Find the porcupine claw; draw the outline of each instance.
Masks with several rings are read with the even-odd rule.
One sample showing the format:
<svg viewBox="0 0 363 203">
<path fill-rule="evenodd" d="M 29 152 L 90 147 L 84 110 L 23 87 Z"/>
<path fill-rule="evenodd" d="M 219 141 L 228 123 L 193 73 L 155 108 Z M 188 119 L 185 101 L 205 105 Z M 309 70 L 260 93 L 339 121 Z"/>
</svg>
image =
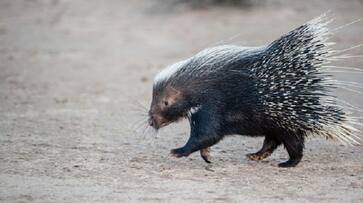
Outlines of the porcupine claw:
<svg viewBox="0 0 363 203">
<path fill-rule="evenodd" d="M 190 155 L 190 153 L 186 151 L 184 147 L 182 147 L 180 148 L 172 149 L 170 153 L 171 153 L 171 155 L 177 158 L 186 157 Z"/>
<path fill-rule="evenodd" d="M 256 161 L 262 160 L 268 157 L 273 153 L 268 151 L 266 152 L 261 152 L 263 153 L 258 152 L 256 153 L 252 153 L 246 154 L 246 156 L 249 160 Z"/>
<path fill-rule="evenodd" d="M 210 148 L 208 147 L 209 148 L 205 148 L 200 150 L 200 154 L 203 159 L 206 163 L 211 163 L 210 158 L 211 160 L 210 152 Z"/>
</svg>

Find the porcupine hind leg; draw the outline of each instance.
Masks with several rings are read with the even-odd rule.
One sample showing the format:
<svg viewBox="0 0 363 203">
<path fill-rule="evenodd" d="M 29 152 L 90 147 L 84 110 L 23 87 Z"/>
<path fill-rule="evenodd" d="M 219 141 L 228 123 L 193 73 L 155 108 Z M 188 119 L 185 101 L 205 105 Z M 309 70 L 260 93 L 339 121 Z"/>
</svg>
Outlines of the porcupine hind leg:
<svg viewBox="0 0 363 203">
<path fill-rule="evenodd" d="M 293 167 L 297 165 L 301 160 L 303 156 L 304 140 L 304 136 L 300 135 L 289 134 L 282 137 L 282 142 L 287 151 L 289 155 L 289 160 L 285 162 L 278 164 L 279 167 Z"/>
<path fill-rule="evenodd" d="M 250 153 L 246 155 L 248 159 L 256 161 L 265 159 L 266 158 L 271 155 L 276 148 L 281 144 L 281 141 L 280 141 L 276 139 L 271 136 L 265 136 L 265 139 L 262 147 L 258 152 L 254 153 Z"/>
</svg>

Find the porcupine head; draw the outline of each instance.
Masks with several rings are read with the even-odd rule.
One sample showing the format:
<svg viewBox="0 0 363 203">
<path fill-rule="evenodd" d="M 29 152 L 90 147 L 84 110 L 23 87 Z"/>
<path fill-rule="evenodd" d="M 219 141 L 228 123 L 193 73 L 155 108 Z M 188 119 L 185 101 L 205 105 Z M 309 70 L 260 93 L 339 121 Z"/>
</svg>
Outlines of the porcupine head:
<svg viewBox="0 0 363 203">
<path fill-rule="evenodd" d="M 149 124 L 156 129 L 163 127 L 186 116 L 188 111 L 191 107 L 187 99 L 185 94 L 183 93 L 182 89 L 176 87 L 169 84 L 158 84 L 158 86 L 155 86 L 153 93 L 151 105 L 149 112 Z"/>
</svg>

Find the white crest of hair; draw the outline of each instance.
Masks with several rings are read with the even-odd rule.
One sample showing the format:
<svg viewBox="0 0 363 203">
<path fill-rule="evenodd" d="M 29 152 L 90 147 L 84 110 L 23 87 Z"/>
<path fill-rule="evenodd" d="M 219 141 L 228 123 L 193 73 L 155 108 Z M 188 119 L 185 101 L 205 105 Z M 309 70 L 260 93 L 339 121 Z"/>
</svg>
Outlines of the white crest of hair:
<svg viewBox="0 0 363 203">
<path fill-rule="evenodd" d="M 188 74 L 196 76 L 199 76 L 207 74 L 213 72 L 217 71 L 224 66 L 221 65 L 217 66 L 217 63 L 221 64 L 225 64 L 236 59 L 236 57 L 241 57 L 240 54 L 244 51 L 254 49 L 251 47 L 243 47 L 232 45 L 221 45 L 219 46 L 213 47 L 205 49 L 201 51 L 194 56 L 190 58 L 190 63 L 193 63 L 193 68 L 188 71 Z"/>
<path fill-rule="evenodd" d="M 252 50 L 256 47 L 243 47 L 231 45 L 222 45 L 214 47 L 207 48 L 199 52 L 193 56 L 189 58 L 171 65 L 164 69 L 156 75 L 154 80 L 154 84 L 157 84 L 161 82 L 172 78 L 176 73 L 181 72 L 185 75 L 190 75 L 191 77 L 195 76 L 199 76 L 218 71 L 218 70 L 224 66 L 217 66 L 214 64 L 221 63 L 227 63 L 236 59 L 236 57 L 240 57 L 241 53 L 247 50 Z"/>
<path fill-rule="evenodd" d="M 160 82 L 164 81 L 168 79 L 176 72 L 185 64 L 187 60 L 183 60 L 183 61 L 178 62 L 171 65 L 164 69 L 155 76 L 154 80 L 154 84 L 156 84 Z"/>
</svg>

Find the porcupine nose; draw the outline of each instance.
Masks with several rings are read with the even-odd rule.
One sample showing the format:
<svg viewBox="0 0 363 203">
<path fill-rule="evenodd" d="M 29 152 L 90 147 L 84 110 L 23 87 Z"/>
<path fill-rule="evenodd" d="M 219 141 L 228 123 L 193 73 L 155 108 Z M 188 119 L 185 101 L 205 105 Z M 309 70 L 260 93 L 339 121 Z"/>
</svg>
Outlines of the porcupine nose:
<svg viewBox="0 0 363 203">
<path fill-rule="evenodd" d="M 158 130 L 160 127 L 160 119 L 159 121 L 157 116 L 150 116 L 149 120 L 148 121 L 149 125 L 155 129 Z"/>
<path fill-rule="evenodd" d="M 154 127 L 155 124 L 154 119 L 153 113 L 151 109 L 150 109 L 148 113 L 149 116 L 148 123 L 151 127 Z"/>
<path fill-rule="evenodd" d="M 152 127 L 154 127 L 154 122 L 151 118 L 149 121 L 149 125 Z"/>
<path fill-rule="evenodd" d="M 156 126 L 156 122 L 154 117 L 155 116 L 151 115 L 150 114 L 148 122 L 151 127 L 155 127 Z"/>
<path fill-rule="evenodd" d="M 153 118 L 152 117 L 148 119 L 150 120 L 148 122 L 151 127 L 154 127 L 155 124 Z"/>
</svg>

